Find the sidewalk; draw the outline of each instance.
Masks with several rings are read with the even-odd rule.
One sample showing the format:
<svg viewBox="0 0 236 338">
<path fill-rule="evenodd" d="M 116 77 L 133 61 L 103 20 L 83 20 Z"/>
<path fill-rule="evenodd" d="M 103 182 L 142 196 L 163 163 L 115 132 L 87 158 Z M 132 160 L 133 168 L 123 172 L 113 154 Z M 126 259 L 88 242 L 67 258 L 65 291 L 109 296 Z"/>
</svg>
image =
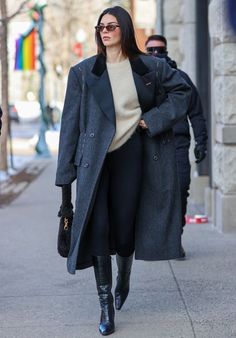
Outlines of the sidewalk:
<svg viewBox="0 0 236 338">
<path fill-rule="evenodd" d="M 51 159 L 45 169 L 23 192 L 17 199 L 7 206 L 0 210 L 0 284 L 0 338 L 90 338 L 101 337 L 97 329 L 99 318 L 99 307 L 92 268 L 78 272 L 75 276 L 67 274 L 65 265 L 66 261 L 57 254 L 56 245 L 58 225 L 57 213 L 60 202 L 60 190 L 54 186 L 55 170 L 55 161 Z M 134 261 L 130 294 L 122 310 L 116 313 L 116 332 L 110 337 L 125 338 L 223 338 L 236 337 L 236 234 L 220 234 L 212 230 L 211 224 L 188 224 L 184 234 L 184 247 L 187 253 L 187 259 L 183 261 L 146 262 Z"/>
</svg>

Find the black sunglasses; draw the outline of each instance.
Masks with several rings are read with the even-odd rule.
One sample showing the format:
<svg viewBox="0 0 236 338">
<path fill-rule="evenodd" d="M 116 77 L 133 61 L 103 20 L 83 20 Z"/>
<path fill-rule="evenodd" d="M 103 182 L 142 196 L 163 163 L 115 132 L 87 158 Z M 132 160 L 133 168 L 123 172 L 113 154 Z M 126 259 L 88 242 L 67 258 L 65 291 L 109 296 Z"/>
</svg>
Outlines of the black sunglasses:
<svg viewBox="0 0 236 338">
<path fill-rule="evenodd" d="M 165 54 L 166 52 L 166 47 L 162 46 L 157 46 L 155 47 L 147 47 L 147 53 L 151 55 L 161 54 Z"/>
<path fill-rule="evenodd" d="M 105 27 L 108 32 L 115 31 L 116 28 L 121 26 L 114 24 L 107 24 L 109 25 L 104 26 L 106 25 L 101 25 L 95 26 L 95 29 L 97 33 L 103 32 L 104 28 L 105 30 Z"/>
</svg>

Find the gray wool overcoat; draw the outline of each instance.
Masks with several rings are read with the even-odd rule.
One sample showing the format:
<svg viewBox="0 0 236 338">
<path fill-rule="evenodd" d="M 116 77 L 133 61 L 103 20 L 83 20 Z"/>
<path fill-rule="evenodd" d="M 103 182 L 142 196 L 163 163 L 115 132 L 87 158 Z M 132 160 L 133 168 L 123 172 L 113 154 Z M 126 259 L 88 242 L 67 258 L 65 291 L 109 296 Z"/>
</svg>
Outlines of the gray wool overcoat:
<svg viewBox="0 0 236 338">
<path fill-rule="evenodd" d="M 145 55 L 141 55 L 129 60 L 132 70 L 143 118 L 148 126 L 148 130 L 142 132 L 143 145 L 144 149 L 143 158 L 143 175 L 139 206 L 137 213 L 135 228 L 135 258 L 143 260 L 166 260 L 180 257 L 181 237 L 181 213 L 180 198 L 176 166 L 174 139 L 171 127 L 186 113 L 191 92 L 190 88 L 175 70 L 171 69 L 164 60 Z M 86 230 L 93 205 L 104 160 L 115 133 L 115 113 L 112 92 L 106 67 L 105 57 L 101 55 L 96 55 L 81 62 L 70 69 L 62 117 L 56 178 L 56 185 L 60 186 L 72 183 L 76 178 L 76 201 L 74 218 L 72 227 L 71 246 L 67 262 L 68 272 L 74 274 L 77 269 L 87 268 L 93 264 L 87 247 Z M 159 99 L 163 91 L 168 95 L 162 103 Z"/>
</svg>

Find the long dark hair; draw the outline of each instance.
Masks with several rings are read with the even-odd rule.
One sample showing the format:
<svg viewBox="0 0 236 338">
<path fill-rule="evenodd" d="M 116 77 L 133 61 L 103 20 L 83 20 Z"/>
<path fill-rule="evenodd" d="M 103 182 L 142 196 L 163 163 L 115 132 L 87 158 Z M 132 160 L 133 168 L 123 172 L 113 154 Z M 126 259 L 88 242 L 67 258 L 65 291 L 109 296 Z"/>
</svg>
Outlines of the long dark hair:
<svg viewBox="0 0 236 338">
<path fill-rule="evenodd" d="M 121 30 L 121 48 L 123 55 L 127 56 L 127 57 L 131 58 L 140 54 L 144 54 L 138 47 L 136 42 L 134 28 L 132 20 L 130 14 L 126 10 L 119 6 L 115 6 L 110 8 L 105 9 L 100 15 L 97 22 L 97 25 L 100 25 L 101 20 L 104 15 L 107 14 L 113 15 L 116 18 Z M 103 44 L 99 33 L 95 31 L 95 37 L 97 44 L 98 54 L 106 55 L 106 48 Z"/>
</svg>

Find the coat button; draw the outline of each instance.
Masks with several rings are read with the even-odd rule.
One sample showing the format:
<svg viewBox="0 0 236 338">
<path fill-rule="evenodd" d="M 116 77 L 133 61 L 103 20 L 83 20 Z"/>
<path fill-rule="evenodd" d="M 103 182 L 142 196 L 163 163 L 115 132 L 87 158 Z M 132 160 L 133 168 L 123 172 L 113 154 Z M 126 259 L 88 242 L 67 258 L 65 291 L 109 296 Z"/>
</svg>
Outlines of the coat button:
<svg viewBox="0 0 236 338">
<path fill-rule="evenodd" d="M 83 166 L 84 168 L 88 168 L 89 166 L 88 162 L 87 164 L 86 162 Z"/>
<path fill-rule="evenodd" d="M 153 156 L 153 160 L 156 161 L 158 160 L 158 156 L 156 154 Z"/>
<path fill-rule="evenodd" d="M 92 138 L 95 136 L 94 133 L 90 133 L 89 137 L 90 136 Z"/>
</svg>

